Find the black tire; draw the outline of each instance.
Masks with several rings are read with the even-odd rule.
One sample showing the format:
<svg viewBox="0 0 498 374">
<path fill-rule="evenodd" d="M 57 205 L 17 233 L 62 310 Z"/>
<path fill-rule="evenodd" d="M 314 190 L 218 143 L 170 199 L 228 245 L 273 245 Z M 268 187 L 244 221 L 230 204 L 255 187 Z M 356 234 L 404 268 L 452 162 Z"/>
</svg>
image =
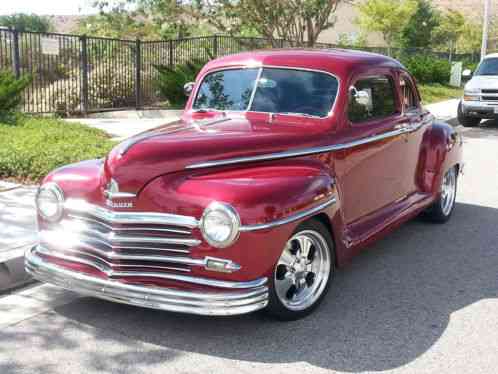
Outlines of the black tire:
<svg viewBox="0 0 498 374">
<path fill-rule="evenodd" d="M 437 200 L 424 212 L 423 217 L 427 220 L 431 222 L 438 223 L 445 223 L 450 219 L 455 207 L 455 201 L 458 183 L 458 167 L 454 166 L 447 171 L 445 175 L 442 179 L 441 187 L 441 191 Z M 454 173 L 454 188 L 452 199 L 451 207 L 449 209 L 445 204 L 445 198 L 443 192 L 442 193 L 444 182 L 445 184 L 445 177 L 450 173 Z"/>
<path fill-rule="evenodd" d="M 280 299 L 276 287 L 277 278 L 279 271 L 283 265 L 279 262 L 275 264 L 273 273 L 270 282 L 269 299 L 269 303 L 265 311 L 269 315 L 281 321 L 291 321 L 303 318 L 310 314 L 320 305 L 328 291 L 335 271 L 335 254 L 333 241 L 330 232 L 323 223 L 316 219 L 312 219 L 302 223 L 298 226 L 289 240 L 282 252 L 282 255 L 293 246 L 293 238 L 301 237 L 304 235 L 314 235 L 317 233 L 323 239 L 316 244 L 322 243 L 321 248 L 325 248 L 328 254 L 329 266 L 324 265 L 326 270 L 327 266 L 329 270 L 326 282 L 321 276 L 316 278 L 312 277 L 311 284 L 308 284 L 308 276 L 311 271 L 305 277 L 305 285 L 300 284 L 299 288 L 293 285 L 295 294 L 290 297 L 289 301 L 293 301 L 293 296 L 299 295 L 302 290 L 307 292 L 315 287 L 321 289 L 320 293 L 310 293 L 317 296 L 309 296 L 309 301 L 313 300 L 312 304 L 302 309 L 298 310 L 289 309 Z M 320 249 L 313 249 L 312 245 L 308 253 L 312 253 L 320 259 L 325 257 L 316 253 L 326 253 Z M 314 259 L 309 262 L 313 264 L 319 259 Z M 288 269 L 286 274 L 291 274 Z M 310 258 L 309 254 L 306 259 Z M 306 273 L 304 270 L 301 274 Z M 316 281 L 316 285 L 312 282 Z M 299 272 L 296 272 L 296 277 Z"/>
<path fill-rule="evenodd" d="M 476 117 L 472 117 L 466 116 L 464 112 L 463 113 L 462 103 L 460 102 L 458 107 L 457 118 L 458 116 L 458 121 L 462 126 L 467 127 L 474 127 L 479 125 L 481 121 L 481 119 Z"/>
</svg>

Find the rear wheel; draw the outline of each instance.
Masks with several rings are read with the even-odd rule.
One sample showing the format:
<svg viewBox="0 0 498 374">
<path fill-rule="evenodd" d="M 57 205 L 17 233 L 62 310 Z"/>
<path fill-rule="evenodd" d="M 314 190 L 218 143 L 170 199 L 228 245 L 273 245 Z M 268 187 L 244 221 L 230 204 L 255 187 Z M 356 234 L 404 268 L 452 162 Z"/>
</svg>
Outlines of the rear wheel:
<svg viewBox="0 0 498 374">
<path fill-rule="evenodd" d="M 460 102 L 458 107 L 458 111 L 457 115 L 458 117 L 458 121 L 462 126 L 467 127 L 473 127 L 478 126 L 482 119 L 474 117 L 466 116 L 464 112 L 463 113 L 462 103 Z"/>
<path fill-rule="evenodd" d="M 332 240 L 329 232 L 323 224 L 316 220 L 311 220 L 301 224 L 287 242 L 275 267 L 270 292 L 270 299 L 267 312 L 280 320 L 295 320 L 307 316 L 319 305 L 328 290 L 335 267 L 335 255 Z"/>
<path fill-rule="evenodd" d="M 454 209 L 457 189 L 457 178 L 458 170 L 456 166 L 454 166 L 447 171 L 442 180 L 440 194 L 438 199 L 425 213 L 425 217 L 434 222 L 443 223 L 449 220 Z"/>
</svg>

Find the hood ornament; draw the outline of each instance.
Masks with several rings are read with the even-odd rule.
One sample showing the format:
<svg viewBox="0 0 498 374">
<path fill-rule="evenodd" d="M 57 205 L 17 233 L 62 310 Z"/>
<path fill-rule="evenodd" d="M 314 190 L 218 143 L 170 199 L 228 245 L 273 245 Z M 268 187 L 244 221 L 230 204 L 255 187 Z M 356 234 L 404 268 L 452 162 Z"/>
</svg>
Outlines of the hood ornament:
<svg viewBox="0 0 498 374">
<path fill-rule="evenodd" d="M 104 189 L 104 196 L 110 200 L 124 198 L 135 198 L 137 194 L 125 192 L 120 192 L 119 188 L 119 184 L 113 179 L 111 177 L 111 179 Z"/>
</svg>

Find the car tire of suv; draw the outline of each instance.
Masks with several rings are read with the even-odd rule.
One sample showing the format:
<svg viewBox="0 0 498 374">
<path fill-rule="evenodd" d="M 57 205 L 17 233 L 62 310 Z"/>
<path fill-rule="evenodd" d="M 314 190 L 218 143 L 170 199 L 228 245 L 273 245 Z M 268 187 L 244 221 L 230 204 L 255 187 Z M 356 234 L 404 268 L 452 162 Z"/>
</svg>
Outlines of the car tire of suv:
<svg viewBox="0 0 498 374">
<path fill-rule="evenodd" d="M 463 111 L 462 104 L 460 101 L 458 108 L 457 116 L 458 121 L 462 126 L 467 127 L 473 127 L 478 126 L 481 120 L 480 118 L 466 116 Z"/>
<path fill-rule="evenodd" d="M 423 217 L 432 222 L 439 223 L 444 223 L 449 220 L 453 212 L 455 204 L 458 180 L 458 167 L 454 166 L 446 172 L 442 179 L 439 196 L 437 200 L 424 212 Z"/>
<path fill-rule="evenodd" d="M 313 312 L 323 300 L 328 290 L 335 271 L 335 254 L 333 241 L 330 233 L 323 223 L 315 219 L 311 219 L 299 225 L 287 242 L 278 261 L 274 268 L 270 283 L 269 302 L 266 311 L 270 316 L 283 321 L 290 321 L 302 318 Z"/>
</svg>

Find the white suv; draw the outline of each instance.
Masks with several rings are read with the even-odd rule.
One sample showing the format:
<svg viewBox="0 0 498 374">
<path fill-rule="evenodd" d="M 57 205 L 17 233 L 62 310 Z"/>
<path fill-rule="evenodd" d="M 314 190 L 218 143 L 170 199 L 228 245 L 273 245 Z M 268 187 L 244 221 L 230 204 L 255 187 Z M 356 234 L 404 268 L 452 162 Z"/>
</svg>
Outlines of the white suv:
<svg viewBox="0 0 498 374">
<path fill-rule="evenodd" d="M 463 98 L 460 103 L 458 109 L 458 119 L 459 123 L 466 127 L 471 127 L 476 126 L 480 123 L 481 119 L 494 119 L 498 118 L 498 54 L 490 54 L 483 59 L 477 68 L 474 74 L 469 70 L 463 71 L 463 76 L 472 77 L 470 81 L 465 85 Z"/>
</svg>

